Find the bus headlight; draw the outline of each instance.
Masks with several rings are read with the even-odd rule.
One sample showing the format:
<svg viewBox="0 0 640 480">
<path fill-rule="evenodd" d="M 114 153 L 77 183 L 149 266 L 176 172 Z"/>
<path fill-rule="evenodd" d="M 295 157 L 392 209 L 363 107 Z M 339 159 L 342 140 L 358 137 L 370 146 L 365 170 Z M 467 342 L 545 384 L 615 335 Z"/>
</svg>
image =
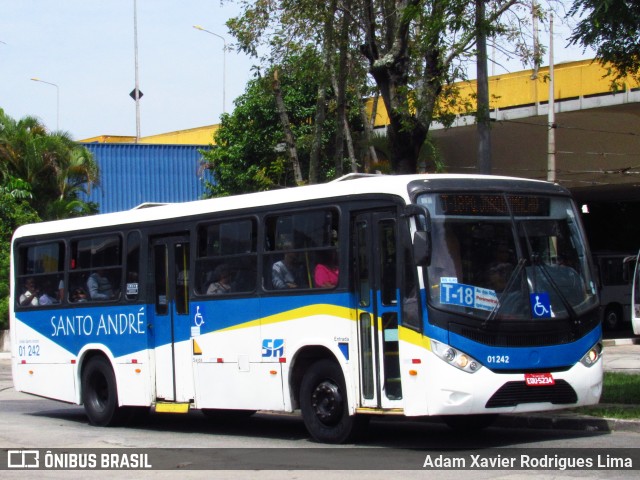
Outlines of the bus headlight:
<svg viewBox="0 0 640 480">
<path fill-rule="evenodd" d="M 457 368 L 468 373 L 474 373 L 482 368 L 482 364 L 469 355 L 443 343 L 431 339 L 431 349 L 440 359 Z"/>
<path fill-rule="evenodd" d="M 598 342 L 584 355 L 580 361 L 584 366 L 589 367 L 593 366 L 600 359 L 602 355 L 602 344 Z"/>
</svg>

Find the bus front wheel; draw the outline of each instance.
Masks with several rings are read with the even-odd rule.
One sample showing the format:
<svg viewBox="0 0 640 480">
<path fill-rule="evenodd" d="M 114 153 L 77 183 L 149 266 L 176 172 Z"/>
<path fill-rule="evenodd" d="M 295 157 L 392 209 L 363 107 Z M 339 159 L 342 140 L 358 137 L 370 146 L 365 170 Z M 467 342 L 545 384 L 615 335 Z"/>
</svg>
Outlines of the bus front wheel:
<svg viewBox="0 0 640 480">
<path fill-rule="evenodd" d="M 300 404 L 303 420 L 308 431 L 316 441 L 327 443 L 343 443 L 353 439 L 363 431 L 366 426 L 366 417 L 354 415 L 349 416 L 347 395 L 344 378 L 341 368 L 336 362 L 329 360 L 321 360 L 311 365 L 303 377 L 300 390 Z"/>
<path fill-rule="evenodd" d="M 117 386 L 114 372 L 108 360 L 105 357 L 97 356 L 90 359 L 83 370 L 81 382 L 82 388 L 82 397 L 84 408 L 90 423 L 96 426 L 113 426 L 118 424 L 123 420 L 125 412 L 118 404 Z"/>
</svg>

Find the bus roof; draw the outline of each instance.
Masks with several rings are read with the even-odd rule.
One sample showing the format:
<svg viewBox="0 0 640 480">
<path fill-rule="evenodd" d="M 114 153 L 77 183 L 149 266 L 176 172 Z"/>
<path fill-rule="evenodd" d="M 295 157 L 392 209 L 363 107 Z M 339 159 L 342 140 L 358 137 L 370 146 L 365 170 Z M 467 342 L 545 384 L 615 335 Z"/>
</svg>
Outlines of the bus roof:
<svg viewBox="0 0 640 480">
<path fill-rule="evenodd" d="M 143 205 L 150 208 L 140 208 L 112 213 L 30 224 L 19 227 L 14 234 L 14 239 L 44 234 L 86 230 L 114 225 L 121 225 L 150 222 L 157 220 L 177 218 L 208 213 L 238 210 L 259 206 L 276 205 L 280 204 L 326 198 L 334 198 L 376 193 L 400 196 L 405 202 L 409 200 L 408 184 L 420 182 L 428 183 L 431 189 L 437 188 L 438 183 L 442 181 L 450 185 L 456 181 L 463 183 L 472 182 L 481 188 L 489 183 L 498 181 L 502 185 L 513 182 L 533 188 L 554 186 L 556 192 L 565 191 L 561 186 L 542 181 L 512 177 L 460 174 L 375 175 L 350 174 L 329 183 L 297 187 L 180 203 Z"/>
</svg>

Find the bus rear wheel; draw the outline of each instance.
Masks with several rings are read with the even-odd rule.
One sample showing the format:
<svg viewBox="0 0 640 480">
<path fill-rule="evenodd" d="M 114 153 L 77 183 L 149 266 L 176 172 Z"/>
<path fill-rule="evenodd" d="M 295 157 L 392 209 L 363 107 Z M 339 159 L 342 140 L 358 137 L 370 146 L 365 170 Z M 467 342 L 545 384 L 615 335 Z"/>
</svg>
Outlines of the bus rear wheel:
<svg viewBox="0 0 640 480">
<path fill-rule="evenodd" d="M 306 428 L 314 439 L 319 442 L 336 444 L 346 442 L 355 438 L 366 428 L 367 418 L 355 415 L 349 416 L 347 395 L 344 378 L 341 368 L 336 362 L 329 360 L 321 360 L 311 365 L 303 377 L 300 390 L 300 404 L 302 415 Z"/>
<path fill-rule="evenodd" d="M 83 370 L 81 382 L 82 390 L 82 396 L 85 412 L 91 424 L 97 426 L 113 426 L 122 423 L 128 412 L 123 408 L 118 405 L 117 385 L 114 373 L 109 361 L 104 356 L 97 356 L 90 359 Z"/>
<path fill-rule="evenodd" d="M 608 306 L 606 309 L 603 320 L 603 323 L 606 330 L 611 331 L 615 331 L 620 329 L 622 316 L 620 309 L 615 306 Z"/>
</svg>

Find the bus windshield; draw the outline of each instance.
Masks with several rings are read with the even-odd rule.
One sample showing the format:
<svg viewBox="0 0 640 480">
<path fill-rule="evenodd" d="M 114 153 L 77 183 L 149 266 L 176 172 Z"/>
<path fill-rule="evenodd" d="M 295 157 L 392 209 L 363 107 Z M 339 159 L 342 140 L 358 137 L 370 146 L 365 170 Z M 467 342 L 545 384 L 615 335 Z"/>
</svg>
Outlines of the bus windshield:
<svg viewBox="0 0 640 480">
<path fill-rule="evenodd" d="M 577 214 L 570 198 L 508 194 L 430 193 L 418 197 L 417 202 L 428 208 L 431 218 L 431 232 L 433 247 L 431 262 L 426 271 L 425 285 L 427 285 L 429 303 L 439 309 L 460 313 L 487 321 L 495 319 L 525 320 L 538 319 L 577 319 L 579 315 L 597 305 L 596 287 L 591 274 L 583 234 L 576 219 Z"/>
</svg>

